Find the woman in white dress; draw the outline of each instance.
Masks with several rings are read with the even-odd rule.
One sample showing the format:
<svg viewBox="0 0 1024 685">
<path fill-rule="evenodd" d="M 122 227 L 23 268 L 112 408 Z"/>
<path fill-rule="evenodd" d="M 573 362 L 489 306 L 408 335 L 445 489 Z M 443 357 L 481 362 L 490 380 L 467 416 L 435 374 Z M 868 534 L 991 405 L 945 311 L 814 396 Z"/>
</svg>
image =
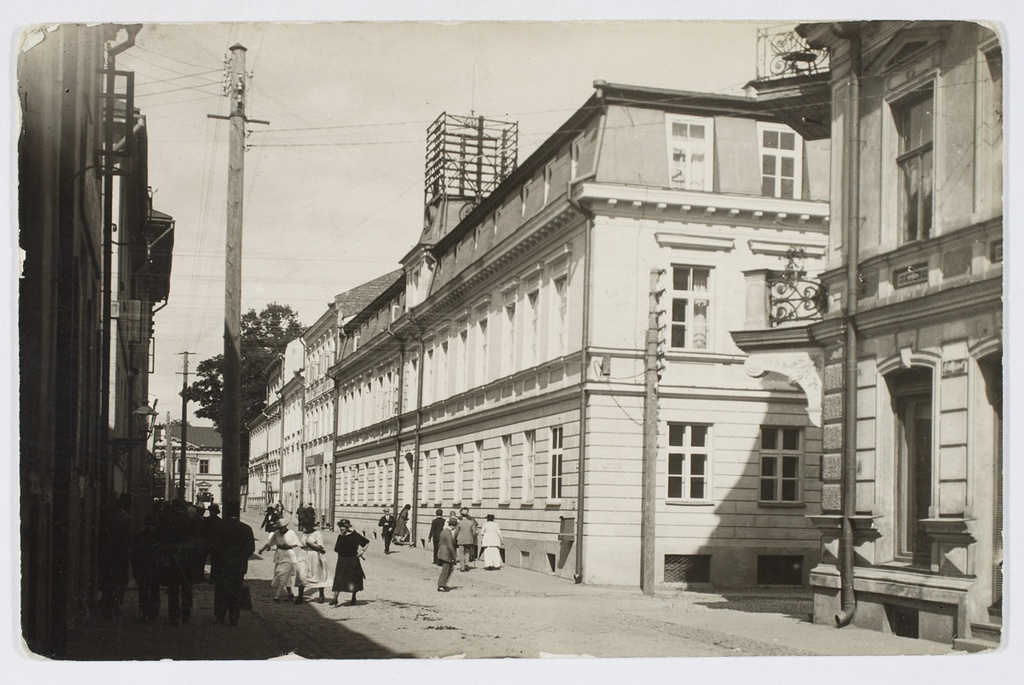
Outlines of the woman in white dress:
<svg viewBox="0 0 1024 685">
<path fill-rule="evenodd" d="M 296 550 L 301 546 L 301 542 L 296 534 L 289 529 L 289 523 L 282 517 L 276 523 L 276 529 L 270 535 L 266 543 L 259 551 L 261 553 L 275 547 L 274 562 L 274 573 L 271 586 L 276 589 L 273 601 L 280 601 L 283 590 L 287 592 L 289 600 L 293 599 L 292 587 L 295 583 L 296 578 L 297 558 Z"/>
<path fill-rule="evenodd" d="M 299 596 L 296 602 L 301 602 L 305 590 L 317 589 L 319 593 L 319 602 L 323 603 L 325 599 L 325 588 L 332 587 L 333 581 L 331 572 L 325 559 L 326 553 L 322 534 L 315 523 L 310 523 L 304 528 L 302 537 L 304 561 L 299 562 Z"/>
<path fill-rule="evenodd" d="M 496 570 L 501 568 L 502 562 L 500 548 L 503 547 L 503 541 L 500 529 L 493 514 L 487 514 L 485 523 L 481 527 L 479 531 L 479 544 L 483 550 L 482 555 L 485 570 Z"/>
</svg>

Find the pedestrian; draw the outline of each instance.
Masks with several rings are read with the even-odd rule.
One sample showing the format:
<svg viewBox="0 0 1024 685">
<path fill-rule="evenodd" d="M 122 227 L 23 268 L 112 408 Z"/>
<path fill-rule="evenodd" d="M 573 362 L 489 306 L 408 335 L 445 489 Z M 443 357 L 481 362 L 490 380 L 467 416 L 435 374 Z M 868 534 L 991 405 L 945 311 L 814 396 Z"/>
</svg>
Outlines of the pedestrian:
<svg viewBox="0 0 1024 685">
<path fill-rule="evenodd" d="M 274 572 L 271 587 L 276 588 L 273 601 L 280 601 L 283 590 L 287 592 L 289 601 L 294 599 L 292 588 L 296 581 L 297 550 L 302 543 L 294 532 L 290 530 L 288 521 L 282 518 L 277 521 L 277 528 L 269 537 L 264 546 L 259 549 L 261 553 L 275 547 L 274 560 Z"/>
<path fill-rule="evenodd" d="M 410 542 L 410 531 L 408 527 L 408 523 L 410 515 L 411 505 L 406 504 L 401 511 L 397 518 L 394 533 L 394 542 L 397 544 L 406 544 Z"/>
<path fill-rule="evenodd" d="M 262 522 L 260 526 L 262 530 L 272 534 L 276 529 L 276 523 L 280 516 L 277 511 L 273 506 L 268 506 Z"/>
<path fill-rule="evenodd" d="M 117 497 L 112 508 L 104 513 L 97 542 L 99 573 L 98 577 L 100 593 L 98 604 L 100 614 L 106 618 L 119 613 L 128 586 L 130 558 L 131 532 L 130 512 L 131 508 L 131 497 L 126 493 Z"/>
<path fill-rule="evenodd" d="M 254 534 L 251 527 L 239 520 L 239 501 L 225 501 L 224 510 L 225 519 L 215 528 L 211 542 L 211 579 L 214 584 L 214 614 L 216 623 L 223 623 L 226 615 L 231 626 L 237 626 L 242 602 L 244 576 L 247 572 L 248 560 L 255 550 Z"/>
<path fill-rule="evenodd" d="M 381 528 L 381 534 L 384 544 L 385 554 L 389 554 L 396 524 L 396 519 L 394 515 L 390 513 L 389 508 L 383 508 L 383 514 L 377 525 Z"/>
<path fill-rule="evenodd" d="M 433 565 L 440 565 L 438 557 L 438 553 L 440 541 L 440 533 L 444 530 L 446 521 L 443 515 L 443 510 L 439 508 L 435 511 L 436 517 L 432 522 L 428 537 L 428 541 L 432 542 L 433 548 Z"/>
<path fill-rule="evenodd" d="M 454 533 L 455 529 L 460 521 L 452 516 L 448 521 L 448 527 L 442 529 L 439 538 L 438 558 L 441 563 L 442 569 L 438 578 L 437 589 L 438 592 L 449 592 L 448 582 L 457 559 Z"/>
<path fill-rule="evenodd" d="M 325 588 L 333 586 L 330 570 L 325 558 L 326 552 L 322 535 L 315 523 L 310 523 L 302 532 L 303 549 L 305 554 L 305 562 L 300 564 L 299 583 L 299 592 L 296 602 L 301 602 L 306 590 L 318 589 L 319 593 L 319 602 L 323 603 L 325 599 Z"/>
<path fill-rule="evenodd" d="M 312 526 L 315 526 L 316 522 L 316 515 L 314 507 L 310 504 L 304 508 L 300 507 L 300 513 L 299 517 L 300 521 L 300 529 L 305 530 Z"/>
<path fill-rule="evenodd" d="M 211 561 L 212 550 L 219 528 L 224 523 L 220 516 L 220 506 L 212 502 L 207 509 L 209 515 L 200 519 L 198 523 L 201 542 L 200 558 L 197 564 L 197 580 L 205 580 L 205 567 L 208 561 Z M 212 581 L 212 562 L 211 564 L 211 583 Z"/>
<path fill-rule="evenodd" d="M 495 570 L 500 569 L 502 565 L 502 561 L 500 549 L 503 545 L 503 540 L 499 525 L 496 523 L 494 514 L 487 514 L 485 523 L 481 527 L 479 533 L 479 540 L 482 551 L 482 558 L 485 570 Z"/>
<path fill-rule="evenodd" d="M 188 504 L 180 497 L 173 502 L 160 535 L 164 557 L 162 583 L 167 586 L 168 596 L 168 622 L 172 625 L 190 621 L 193 608 L 193 551 L 198 532 L 195 522 L 187 514 Z"/>
<path fill-rule="evenodd" d="M 138 589 L 139 617 L 140 622 L 154 622 L 159 614 L 161 598 L 160 592 L 159 543 L 156 534 L 157 515 L 151 512 L 146 518 L 144 527 L 132 537 L 130 549 L 131 566 Z"/>
<path fill-rule="evenodd" d="M 352 529 L 351 522 L 347 519 L 342 519 L 339 523 L 340 532 L 335 547 L 335 551 L 338 555 L 336 570 L 332 588 L 334 596 L 330 606 L 338 606 L 338 597 L 341 592 L 351 592 L 351 600 L 345 604 L 350 606 L 355 605 L 357 592 L 362 591 L 365 575 L 360 562 L 363 557 L 364 550 L 369 543 L 367 539 Z"/>
<path fill-rule="evenodd" d="M 460 571 L 464 572 L 469 570 L 469 562 L 471 557 L 475 560 L 475 550 L 477 526 L 475 520 L 469 515 L 468 509 L 464 508 L 460 511 L 460 518 L 458 519 L 455 534 L 455 541 L 458 547 L 460 562 Z"/>
</svg>

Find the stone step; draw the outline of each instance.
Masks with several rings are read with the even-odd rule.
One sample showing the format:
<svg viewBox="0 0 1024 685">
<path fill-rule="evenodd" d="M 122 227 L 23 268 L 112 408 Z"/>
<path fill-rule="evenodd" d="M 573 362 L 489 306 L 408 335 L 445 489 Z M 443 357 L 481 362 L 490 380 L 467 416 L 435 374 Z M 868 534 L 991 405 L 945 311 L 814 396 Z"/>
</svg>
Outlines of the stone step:
<svg viewBox="0 0 1024 685">
<path fill-rule="evenodd" d="M 954 638 L 953 645 L 954 649 L 971 653 L 986 651 L 997 648 L 999 645 L 990 641 L 976 638 Z"/>
<path fill-rule="evenodd" d="M 1000 644 L 1001 640 L 1001 621 L 999 622 L 989 622 L 971 623 L 971 629 L 973 638 L 985 640 L 996 645 Z"/>
</svg>

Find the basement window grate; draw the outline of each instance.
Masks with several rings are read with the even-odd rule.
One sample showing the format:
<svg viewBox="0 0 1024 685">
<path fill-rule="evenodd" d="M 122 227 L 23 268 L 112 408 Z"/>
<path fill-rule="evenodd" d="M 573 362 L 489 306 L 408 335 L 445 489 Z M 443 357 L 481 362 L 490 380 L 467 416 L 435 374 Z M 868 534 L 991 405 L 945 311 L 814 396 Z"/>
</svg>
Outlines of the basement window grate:
<svg viewBox="0 0 1024 685">
<path fill-rule="evenodd" d="M 797 555 L 759 555 L 757 559 L 757 584 L 761 586 L 803 586 L 803 567 L 804 557 Z"/>
<path fill-rule="evenodd" d="M 664 555 L 664 583 L 710 583 L 711 578 L 710 571 L 711 555 Z"/>
<path fill-rule="evenodd" d="M 891 604 L 886 604 L 885 609 L 890 628 L 893 634 L 902 637 L 919 639 L 919 610 L 909 607 Z"/>
</svg>

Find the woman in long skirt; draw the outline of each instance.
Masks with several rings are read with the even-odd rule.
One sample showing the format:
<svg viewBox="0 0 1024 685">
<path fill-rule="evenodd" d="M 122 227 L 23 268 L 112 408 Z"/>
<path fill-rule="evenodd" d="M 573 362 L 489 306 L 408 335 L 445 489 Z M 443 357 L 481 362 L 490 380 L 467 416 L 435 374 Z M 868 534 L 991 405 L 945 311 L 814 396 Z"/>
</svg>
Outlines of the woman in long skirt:
<svg viewBox="0 0 1024 685">
<path fill-rule="evenodd" d="M 297 559 L 296 550 L 300 547 L 301 543 L 297 535 L 289 529 L 289 523 L 283 518 L 276 521 L 277 528 L 269 537 L 266 544 L 258 551 L 262 553 L 275 546 L 274 563 L 274 574 L 271 584 L 276 590 L 273 601 L 280 601 L 282 591 L 287 591 L 289 599 L 293 599 L 292 586 L 295 582 Z"/>
<path fill-rule="evenodd" d="M 480 545 L 483 549 L 482 558 L 485 570 L 496 570 L 501 568 L 502 562 L 500 549 L 503 545 L 503 541 L 500 529 L 493 514 L 487 514 L 486 521 L 480 529 L 479 534 Z"/>
<path fill-rule="evenodd" d="M 319 593 L 319 600 L 322 604 L 325 600 L 325 588 L 332 586 L 332 577 L 325 559 L 326 555 L 322 534 L 315 523 L 305 525 L 304 533 L 302 537 L 305 560 L 299 564 L 299 601 L 303 597 L 305 590 L 317 589 Z"/>
<path fill-rule="evenodd" d="M 335 546 L 338 557 L 334 581 L 332 587 L 334 596 L 330 606 L 337 606 L 339 594 L 343 592 L 351 592 L 351 598 L 347 605 L 355 605 L 357 592 L 363 591 L 363 580 L 365 576 L 360 561 L 364 551 L 369 542 L 366 538 L 353 530 L 350 521 L 343 518 L 338 524 L 341 530 Z"/>
<path fill-rule="evenodd" d="M 411 505 L 406 504 L 397 518 L 393 536 L 394 543 L 402 545 L 410 542 L 410 532 L 408 526 L 408 522 L 410 515 Z"/>
</svg>

